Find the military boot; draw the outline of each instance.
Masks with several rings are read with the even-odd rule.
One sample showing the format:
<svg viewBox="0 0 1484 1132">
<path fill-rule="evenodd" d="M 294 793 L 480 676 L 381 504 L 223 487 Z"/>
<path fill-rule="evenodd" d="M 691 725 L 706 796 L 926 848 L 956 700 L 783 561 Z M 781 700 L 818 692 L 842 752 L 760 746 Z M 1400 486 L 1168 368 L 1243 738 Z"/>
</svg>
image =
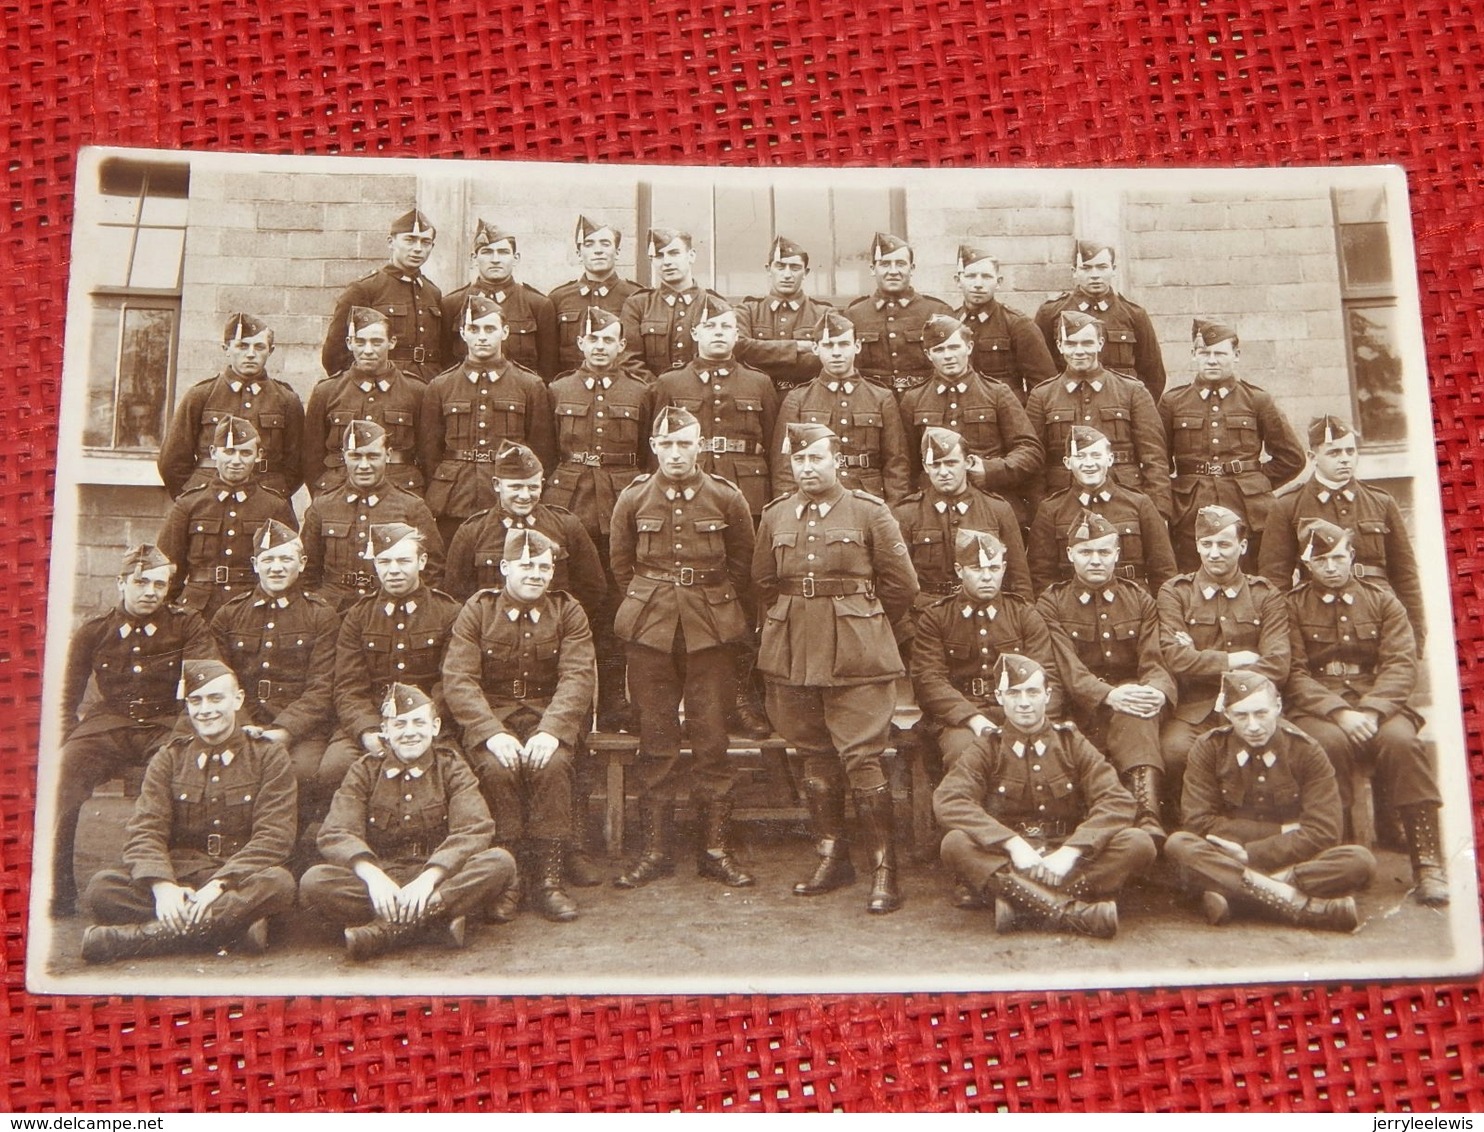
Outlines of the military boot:
<svg viewBox="0 0 1484 1132">
<path fill-rule="evenodd" d="M 420 930 L 421 925 L 393 923 L 379 918 L 363 925 L 344 928 L 344 935 L 348 956 L 355 961 L 363 961 L 377 956 L 401 946 Z"/>
<path fill-rule="evenodd" d="M 110 962 L 115 960 L 168 954 L 181 950 L 181 935 L 157 919 L 142 923 L 119 925 L 94 925 L 85 929 L 82 940 L 81 954 L 84 961 L 90 963 Z"/>
<path fill-rule="evenodd" d="M 523 841 L 511 844 L 494 846 L 510 853 L 516 864 L 516 874 L 512 879 L 510 885 L 497 896 L 493 904 L 486 912 L 486 917 L 490 923 L 504 924 L 513 921 L 517 915 L 523 902 L 523 887 L 529 867 L 528 855 Z"/>
<path fill-rule="evenodd" d="M 872 886 L 867 903 L 867 911 L 876 914 L 885 914 L 896 911 L 904 902 L 898 887 L 898 868 L 894 824 L 894 805 L 889 784 L 855 793 L 855 807 L 867 845 L 873 871 Z"/>
<path fill-rule="evenodd" d="M 578 917 L 578 907 L 563 890 L 563 844 L 555 839 L 534 842 L 532 852 L 534 869 L 530 897 L 531 906 L 545 918 L 554 922 L 570 922 Z"/>
<path fill-rule="evenodd" d="M 987 887 L 995 894 L 996 928 L 1001 932 L 1039 924 L 1052 929 L 1067 929 L 1096 938 L 1114 938 L 1118 928 L 1117 906 L 1112 900 L 1085 903 L 1055 889 L 1038 884 L 1008 868 L 1000 871 Z"/>
<path fill-rule="evenodd" d="M 1400 808 L 1399 813 L 1403 826 L 1412 866 L 1414 883 L 1413 898 L 1418 903 L 1432 907 L 1447 906 L 1450 901 L 1447 874 L 1440 846 L 1439 813 L 1438 807 L 1430 804 L 1420 804 Z"/>
<path fill-rule="evenodd" d="M 756 656 L 749 652 L 738 652 L 735 662 L 736 686 L 734 703 L 727 715 L 727 727 L 730 734 L 752 739 L 766 739 L 773 735 L 773 728 L 763 709 L 758 691 L 753 679 Z"/>
<path fill-rule="evenodd" d="M 823 894 L 853 883 L 857 877 L 850 858 L 849 847 L 844 835 L 844 786 L 824 779 L 804 778 L 803 786 L 810 815 L 810 822 L 820 860 L 810 878 L 793 885 L 794 895 L 809 896 Z"/>
<path fill-rule="evenodd" d="M 1124 772 L 1123 780 L 1136 802 L 1135 827 L 1147 833 L 1154 842 L 1157 851 L 1162 851 L 1168 835 L 1160 822 L 1160 805 L 1163 773 L 1160 769 L 1152 766 L 1138 766 Z"/>
<path fill-rule="evenodd" d="M 638 730 L 637 713 L 626 697 L 626 662 L 621 652 L 613 655 L 600 656 L 597 662 L 598 671 L 597 730 L 610 733 L 625 732 L 636 734 Z"/>
<path fill-rule="evenodd" d="M 602 884 L 607 878 L 607 872 L 587 849 L 590 844 L 590 821 L 587 800 L 573 797 L 573 829 L 571 838 L 565 847 L 565 876 L 569 884 L 579 888 L 594 887 Z"/>
<path fill-rule="evenodd" d="M 636 862 L 613 881 L 614 886 L 626 889 L 643 887 L 655 880 L 672 875 L 674 871 L 674 862 L 669 853 L 673 834 L 673 810 L 671 801 L 640 800 L 640 818 L 644 839 L 642 852 Z"/>
<path fill-rule="evenodd" d="M 756 880 L 739 865 L 728 846 L 727 831 L 733 808 L 731 799 L 720 799 L 700 804 L 701 837 L 697 857 L 697 871 L 699 876 L 733 887 L 751 887 Z"/>
<path fill-rule="evenodd" d="M 1242 876 L 1243 898 L 1278 919 L 1295 926 L 1318 930 L 1353 932 L 1359 925 L 1357 909 L 1353 898 L 1323 899 L 1310 897 L 1294 886 L 1249 868 L 1244 870 Z"/>
</svg>

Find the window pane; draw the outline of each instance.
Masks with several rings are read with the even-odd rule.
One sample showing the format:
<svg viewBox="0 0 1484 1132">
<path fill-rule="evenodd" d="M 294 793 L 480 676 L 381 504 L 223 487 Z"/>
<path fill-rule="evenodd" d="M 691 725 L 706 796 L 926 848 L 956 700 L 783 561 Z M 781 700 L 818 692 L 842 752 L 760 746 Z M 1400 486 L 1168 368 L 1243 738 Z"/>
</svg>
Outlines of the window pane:
<svg viewBox="0 0 1484 1132">
<path fill-rule="evenodd" d="M 871 270 L 870 252 L 873 236 L 878 231 L 891 231 L 889 192 L 877 190 L 835 189 L 832 194 L 836 254 L 835 259 L 835 295 L 846 300 L 874 291 L 875 283 Z"/>
<path fill-rule="evenodd" d="M 157 196 L 152 194 L 145 198 L 140 222 L 149 225 L 174 226 L 184 227 L 187 221 L 189 202 L 185 197 L 167 197 Z"/>
<path fill-rule="evenodd" d="M 828 295 L 836 292 L 832 267 L 835 256 L 835 244 L 830 222 L 830 203 L 827 194 L 814 191 L 777 189 L 774 200 L 776 235 L 783 235 L 799 244 L 809 253 L 811 272 L 805 287 L 811 294 Z"/>
<path fill-rule="evenodd" d="M 1360 433 L 1367 442 L 1376 444 L 1399 443 L 1406 439 L 1406 424 L 1402 390 L 1402 365 L 1397 350 L 1397 312 L 1394 306 L 1350 307 L 1346 314 L 1352 368 L 1355 378 Z"/>
<path fill-rule="evenodd" d="M 164 415 L 171 363 L 175 315 L 173 311 L 135 308 L 123 311 L 123 345 L 119 365 L 119 405 L 117 415 L 116 446 L 126 448 L 158 448 L 164 427 Z"/>
<path fill-rule="evenodd" d="M 767 275 L 762 269 L 772 238 L 772 220 L 769 189 L 753 189 L 717 187 L 715 194 L 716 221 L 716 273 L 714 289 L 729 297 L 739 298 L 745 295 L 764 295 L 767 288 Z"/>
<path fill-rule="evenodd" d="M 117 196 L 99 196 L 98 201 L 101 221 L 105 223 L 131 225 L 136 224 L 140 210 L 140 202 L 138 197 Z"/>
<path fill-rule="evenodd" d="M 127 277 L 132 256 L 132 246 L 136 229 L 117 227 L 101 227 L 96 229 L 92 241 L 85 254 L 92 260 L 98 277 L 98 284 L 122 287 L 128 284 Z"/>
<path fill-rule="evenodd" d="M 181 265 L 185 233 L 180 229 L 141 229 L 138 233 L 138 241 L 129 286 L 144 288 L 178 289 L 180 284 Z"/>
<path fill-rule="evenodd" d="M 1340 189 L 1336 191 L 1335 199 L 1337 217 L 1340 224 L 1383 222 L 1386 218 L 1386 199 L 1384 187 L 1355 189 Z"/>
<path fill-rule="evenodd" d="M 189 166 L 137 161 L 125 158 L 109 158 L 100 165 L 100 190 L 103 194 L 137 197 L 147 182 L 149 195 L 185 198 L 189 193 Z"/>
<path fill-rule="evenodd" d="M 1392 275 L 1387 227 L 1385 223 L 1343 224 L 1340 230 L 1342 261 L 1347 287 L 1375 286 L 1390 283 Z"/>
<path fill-rule="evenodd" d="M 116 390 L 118 338 L 120 312 L 116 307 L 95 307 L 92 316 L 91 351 L 89 361 L 87 406 L 82 443 L 88 447 L 110 447 L 113 443 Z"/>
</svg>

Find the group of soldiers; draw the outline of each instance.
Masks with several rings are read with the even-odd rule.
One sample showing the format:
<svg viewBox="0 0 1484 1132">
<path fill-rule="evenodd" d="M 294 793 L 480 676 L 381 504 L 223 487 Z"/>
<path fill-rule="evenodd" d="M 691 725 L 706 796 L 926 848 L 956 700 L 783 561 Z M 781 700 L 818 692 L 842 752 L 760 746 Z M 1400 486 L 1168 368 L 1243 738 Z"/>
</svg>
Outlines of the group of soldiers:
<svg viewBox="0 0 1484 1132">
<path fill-rule="evenodd" d="M 74 843 L 80 808 L 100 782 L 147 763 L 121 862 L 88 883 L 83 958 L 98 961 L 198 946 L 266 947 L 268 922 L 298 899 L 362 958 L 431 934 L 462 944 L 467 917 L 503 923 L 525 906 L 556 922 L 579 915 L 569 889 L 605 879 L 589 855 L 590 731 L 637 730 L 641 849 L 611 883 L 638 889 L 674 872 L 677 801 L 694 807 L 698 875 L 735 888 L 756 883 L 730 837 L 735 774 L 728 735 L 781 736 L 795 753 L 818 859 L 793 892 L 811 897 L 854 883 L 846 796 L 871 880 L 866 910 L 886 914 L 903 905 L 886 749 L 916 743 L 939 782 L 933 800 L 960 906 L 992 908 L 1000 931 L 1026 924 L 1113 936 L 1119 889 L 1163 854 L 1214 925 L 1245 909 L 1317 929 L 1352 930 L 1375 860 L 1343 837 L 1355 768 L 1369 770 L 1410 851 L 1418 901 L 1447 904 L 1433 757 L 1412 704 L 1424 634 L 1418 566 L 1393 498 L 1356 477 L 1357 435 L 1339 416 L 1317 418 L 1301 441 L 1268 393 L 1240 378 L 1238 332 L 1200 317 L 1192 328 L 1192 382 L 1169 389 L 1148 314 L 1114 290 L 1114 249 L 1079 241 L 1072 289 L 1027 318 L 994 299 L 1003 275 L 990 249 L 960 247 L 958 308 L 914 291 L 912 247 L 879 233 L 870 249 L 877 290 L 840 310 L 807 296 L 808 251 L 781 235 L 769 250 L 770 293 L 735 305 L 695 282 L 692 237 L 663 227 L 647 233 L 656 286 L 643 289 L 617 275 L 618 230 L 580 217 L 575 239 L 584 274 L 545 296 L 516 280 L 517 236 L 479 221 L 471 284 L 446 297 L 422 273 L 437 231 L 416 209 L 390 225 L 388 262 L 339 297 L 308 406 L 267 371 L 274 331 L 248 313 L 227 320 L 224 370 L 183 395 L 158 460 L 173 503 L 156 540 L 124 555 L 117 606 L 81 626 L 67 661 L 52 914 L 75 910 Z M 898 680 L 910 677 L 921 719 L 894 738 Z M 289 499 L 302 484 L 312 499 L 300 520 Z"/>
</svg>

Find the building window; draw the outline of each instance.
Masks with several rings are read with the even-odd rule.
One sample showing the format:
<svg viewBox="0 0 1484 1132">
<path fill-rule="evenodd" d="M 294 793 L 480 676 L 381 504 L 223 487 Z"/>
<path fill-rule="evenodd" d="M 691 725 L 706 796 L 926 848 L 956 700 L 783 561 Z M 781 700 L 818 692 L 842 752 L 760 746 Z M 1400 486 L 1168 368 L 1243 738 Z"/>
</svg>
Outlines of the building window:
<svg viewBox="0 0 1484 1132">
<path fill-rule="evenodd" d="M 1397 300 L 1387 221 L 1387 202 L 1384 188 L 1334 189 L 1333 200 L 1336 222 L 1343 312 L 1355 403 L 1355 422 L 1367 446 L 1400 446 L 1406 441 L 1402 364 L 1399 349 Z"/>
<path fill-rule="evenodd" d="M 190 175 L 188 166 L 109 159 L 100 166 L 100 217 L 91 235 L 96 284 L 92 292 L 92 328 L 84 444 L 88 449 L 148 454 L 158 451 L 173 395 Z"/>
</svg>

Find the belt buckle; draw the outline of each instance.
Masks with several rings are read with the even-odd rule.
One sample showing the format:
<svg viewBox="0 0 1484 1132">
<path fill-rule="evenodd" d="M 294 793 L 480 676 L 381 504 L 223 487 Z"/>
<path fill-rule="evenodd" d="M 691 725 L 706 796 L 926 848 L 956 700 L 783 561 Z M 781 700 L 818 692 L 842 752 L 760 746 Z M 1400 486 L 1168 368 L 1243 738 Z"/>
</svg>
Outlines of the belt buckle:
<svg viewBox="0 0 1484 1132">
<path fill-rule="evenodd" d="M 844 453 L 837 452 L 834 457 L 836 469 L 848 466 L 847 462 L 847 458 Z"/>
<path fill-rule="evenodd" d="M 870 467 L 870 453 L 861 453 L 858 458 L 858 468 L 867 469 Z"/>
<path fill-rule="evenodd" d="M 225 566 L 217 565 L 214 569 L 214 580 L 216 585 L 225 585 L 230 583 L 230 568 Z"/>
<path fill-rule="evenodd" d="M 1219 462 L 1206 464 L 1206 474 L 1215 477 L 1223 477 L 1226 473 L 1225 466 Z"/>
<path fill-rule="evenodd" d="M 411 360 L 418 363 L 424 362 L 427 357 L 427 349 L 420 345 L 412 348 L 411 355 Z"/>
<path fill-rule="evenodd" d="M 523 699 L 527 698 L 527 683 L 525 679 L 516 679 L 512 681 L 512 697 L 518 699 Z"/>
<path fill-rule="evenodd" d="M 207 834 L 206 843 L 206 854 L 213 857 L 222 857 L 222 835 L 218 833 Z"/>
<path fill-rule="evenodd" d="M 812 598 L 816 596 L 815 580 L 811 575 L 802 580 L 801 588 L 802 596 L 808 598 Z"/>
<path fill-rule="evenodd" d="M 584 453 L 582 456 L 582 463 L 586 466 L 596 467 L 601 465 L 601 454 L 597 453 Z"/>
<path fill-rule="evenodd" d="M 695 568 L 688 566 L 680 567 L 678 580 L 678 584 L 682 586 L 692 586 L 695 582 Z"/>
<path fill-rule="evenodd" d="M 710 437 L 706 444 L 707 450 L 713 454 L 724 454 L 727 450 L 727 437 Z"/>
<path fill-rule="evenodd" d="M 981 677 L 973 677 L 970 681 L 970 694 L 977 697 L 983 697 L 988 695 L 988 684 L 985 678 Z"/>
<path fill-rule="evenodd" d="M 272 685 L 272 681 L 265 679 L 259 679 L 257 686 L 257 698 L 261 701 L 266 701 L 271 697 Z"/>
<path fill-rule="evenodd" d="M 1040 824 L 1025 824 L 1021 826 L 1022 836 L 1031 838 L 1044 839 L 1045 835 L 1043 828 Z"/>
</svg>

